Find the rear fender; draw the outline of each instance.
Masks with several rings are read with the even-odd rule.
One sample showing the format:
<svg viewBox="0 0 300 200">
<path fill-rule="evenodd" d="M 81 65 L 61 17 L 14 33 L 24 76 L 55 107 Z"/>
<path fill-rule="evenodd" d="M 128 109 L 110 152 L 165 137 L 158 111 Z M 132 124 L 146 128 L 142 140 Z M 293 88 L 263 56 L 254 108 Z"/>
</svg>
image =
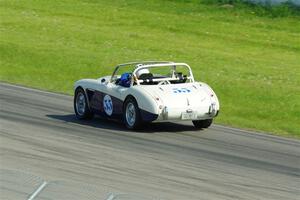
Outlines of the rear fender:
<svg viewBox="0 0 300 200">
<path fill-rule="evenodd" d="M 153 121 L 157 119 L 159 114 L 159 110 L 158 105 L 154 98 L 150 95 L 144 91 L 139 89 L 134 89 L 130 91 L 124 101 L 125 102 L 127 98 L 131 98 L 130 97 L 135 99 L 140 110 L 143 121 Z"/>
</svg>

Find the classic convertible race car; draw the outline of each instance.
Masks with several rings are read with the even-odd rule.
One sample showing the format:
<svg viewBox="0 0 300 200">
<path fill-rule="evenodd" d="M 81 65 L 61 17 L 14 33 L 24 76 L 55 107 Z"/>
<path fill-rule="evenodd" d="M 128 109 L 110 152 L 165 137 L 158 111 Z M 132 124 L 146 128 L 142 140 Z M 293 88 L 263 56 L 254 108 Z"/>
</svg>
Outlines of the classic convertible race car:
<svg viewBox="0 0 300 200">
<path fill-rule="evenodd" d="M 200 129 L 209 127 L 219 111 L 219 102 L 217 97 L 213 90 L 206 84 L 201 82 L 195 82 L 190 66 L 184 63 L 149 61 L 144 62 L 135 62 L 117 65 L 111 76 L 106 76 L 96 79 L 84 79 L 80 80 L 75 83 L 74 108 L 77 118 L 82 119 L 92 118 L 96 114 L 100 115 L 107 118 L 123 120 L 127 128 L 132 129 L 140 128 L 143 123 L 158 121 L 175 121 L 188 120 L 192 121 L 195 127 Z"/>
</svg>

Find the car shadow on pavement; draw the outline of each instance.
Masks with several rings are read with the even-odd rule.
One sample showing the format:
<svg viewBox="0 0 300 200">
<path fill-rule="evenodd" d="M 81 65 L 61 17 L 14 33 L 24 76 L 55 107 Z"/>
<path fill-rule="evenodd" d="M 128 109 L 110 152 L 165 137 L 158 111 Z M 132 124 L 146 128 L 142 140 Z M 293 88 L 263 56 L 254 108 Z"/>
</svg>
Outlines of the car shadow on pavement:
<svg viewBox="0 0 300 200">
<path fill-rule="evenodd" d="M 96 116 L 92 119 L 88 120 L 83 120 L 77 119 L 75 115 L 73 114 L 70 114 L 66 115 L 45 115 L 49 118 L 62 121 L 64 122 L 77 124 L 98 128 L 110 130 L 121 131 L 126 132 L 130 131 L 124 125 L 121 121 L 114 120 L 110 120 Z M 193 125 L 183 124 L 168 122 L 154 122 L 156 123 L 143 124 L 142 128 L 139 130 L 135 130 L 131 132 L 142 133 L 148 133 L 169 132 L 178 132 L 191 131 L 195 131 L 198 129 L 195 129 Z M 202 130 L 197 130 L 200 131 Z"/>
</svg>

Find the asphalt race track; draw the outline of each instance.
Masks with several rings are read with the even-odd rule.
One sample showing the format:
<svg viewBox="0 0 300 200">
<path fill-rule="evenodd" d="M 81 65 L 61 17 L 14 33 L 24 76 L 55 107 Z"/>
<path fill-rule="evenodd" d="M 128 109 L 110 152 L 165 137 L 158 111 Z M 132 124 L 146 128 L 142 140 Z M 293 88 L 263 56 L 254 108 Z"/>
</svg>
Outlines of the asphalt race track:
<svg viewBox="0 0 300 200">
<path fill-rule="evenodd" d="M 251 132 L 215 125 L 206 130 L 195 131 L 191 123 L 155 123 L 148 126 L 141 132 L 132 132 L 125 129 L 122 124 L 98 118 L 88 121 L 78 121 L 73 114 L 73 100 L 71 96 L 51 93 L 0 83 L 1 106 L 0 119 L 0 154 L 0 168 L 19 171 L 36 175 L 48 181 L 54 181 L 58 180 L 81 185 L 90 185 L 100 189 L 107 188 L 112 192 L 137 194 L 156 197 L 163 199 L 214 199 L 266 199 L 291 200 L 300 199 L 300 141 L 292 139 L 282 138 L 265 134 Z M 6 184 L 2 182 L 2 191 Z"/>
</svg>

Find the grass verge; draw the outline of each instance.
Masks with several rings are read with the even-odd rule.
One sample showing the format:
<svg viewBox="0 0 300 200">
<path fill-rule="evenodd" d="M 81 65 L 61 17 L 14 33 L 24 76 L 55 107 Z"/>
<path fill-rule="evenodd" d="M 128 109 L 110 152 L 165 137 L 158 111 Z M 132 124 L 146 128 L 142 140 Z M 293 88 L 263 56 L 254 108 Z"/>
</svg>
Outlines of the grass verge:
<svg viewBox="0 0 300 200">
<path fill-rule="evenodd" d="M 83 78 L 95 78 L 112 73 L 112 66 L 121 62 L 136 60 L 170 60 L 186 62 L 192 66 L 196 79 L 206 82 L 213 87 L 220 99 L 221 105 L 221 113 L 216 120 L 217 123 L 244 128 L 271 132 L 275 134 L 300 137 L 300 16 L 294 15 L 273 18 L 267 15 L 263 16 L 244 6 L 228 6 L 192 1 L 130 0 L 126 1 L 120 0 L 105 1 L 101 0 L 61 0 L 57 1 L 13 0 L 1 0 L 0 4 L 1 24 L 0 51 L 1 61 L 0 80 L 2 81 L 71 94 L 74 81 Z"/>
</svg>

